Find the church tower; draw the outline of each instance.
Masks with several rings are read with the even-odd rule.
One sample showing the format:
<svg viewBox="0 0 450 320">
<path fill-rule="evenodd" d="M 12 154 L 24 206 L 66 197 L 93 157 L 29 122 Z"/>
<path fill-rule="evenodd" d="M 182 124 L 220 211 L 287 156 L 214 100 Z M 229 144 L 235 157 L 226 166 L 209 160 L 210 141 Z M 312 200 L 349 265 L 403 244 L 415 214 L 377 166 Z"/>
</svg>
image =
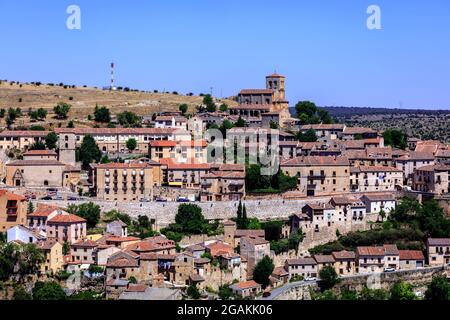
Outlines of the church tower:
<svg viewBox="0 0 450 320">
<path fill-rule="evenodd" d="M 74 166 L 76 163 L 76 135 L 73 133 L 65 132 L 67 133 L 60 133 L 59 136 L 59 161 L 65 164 Z"/>
<path fill-rule="evenodd" d="M 290 118 L 289 109 L 289 103 L 286 99 L 285 90 L 285 80 L 286 80 L 285 76 L 275 73 L 266 77 L 266 88 L 273 91 L 273 97 L 272 104 L 273 102 L 273 107 L 271 111 L 276 112 L 280 112 L 280 126 L 284 120 Z"/>
</svg>

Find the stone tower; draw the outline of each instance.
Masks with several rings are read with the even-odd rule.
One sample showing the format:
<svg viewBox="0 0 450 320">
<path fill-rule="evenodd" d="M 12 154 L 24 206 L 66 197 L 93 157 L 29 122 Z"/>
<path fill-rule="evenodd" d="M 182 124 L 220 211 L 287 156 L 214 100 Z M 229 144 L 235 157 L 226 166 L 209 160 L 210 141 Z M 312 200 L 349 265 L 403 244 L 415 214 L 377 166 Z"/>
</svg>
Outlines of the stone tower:
<svg viewBox="0 0 450 320">
<path fill-rule="evenodd" d="M 289 103 L 286 99 L 285 90 L 285 82 L 286 78 L 282 75 L 274 73 L 275 74 L 270 75 L 266 77 L 266 88 L 274 91 L 273 96 L 273 107 L 271 111 L 280 113 L 280 125 L 283 126 L 284 120 L 290 118 L 289 107 Z"/>
<path fill-rule="evenodd" d="M 227 243 L 232 246 L 235 247 L 235 244 L 234 239 L 237 228 L 236 223 L 232 221 L 226 221 L 223 223 L 224 227 L 224 242 Z"/>
<path fill-rule="evenodd" d="M 59 161 L 65 164 L 74 166 L 76 163 L 76 135 L 73 133 L 60 133 L 59 136 Z"/>
</svg>

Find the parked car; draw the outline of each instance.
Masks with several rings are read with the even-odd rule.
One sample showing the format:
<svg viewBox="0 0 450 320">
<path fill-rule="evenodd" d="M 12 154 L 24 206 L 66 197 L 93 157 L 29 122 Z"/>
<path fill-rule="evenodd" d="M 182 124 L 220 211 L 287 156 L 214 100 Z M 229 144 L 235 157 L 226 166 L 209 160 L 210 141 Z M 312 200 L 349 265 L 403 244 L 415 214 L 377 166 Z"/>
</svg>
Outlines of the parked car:
<svg viewBox="0 0 450 320">
<path fill-rule="evenodd" d="M 184 203 L 190 202 L 190 200 L 184 197 L 179 197 L 177 201 L 177 202 Z"/>
<path fill-rule="evenodd" d="M 263 293 L 263 298 L 267 298 L 271 296 L 271 292 L 267 291 Z"/>
<path fill-rule="evenodd" d="M 304 280 L 308 282 L 318 281 L 317 280 L 317 278 L 315 277 L 305 277 L 305 279 Z"/>
<path fill-rule="evenodd" d="M 385 268 L 384 271 L 385 273 L 389 273 L 394 272 L 397 270 L 394 268 Z"/>
<path fill-rule="evenodd" d="M 154 200 L 157 202 L 167 202 L 167 200 L 162 198 L 159 198 L 159 197 Z"/>
<path fill-rule="evenodd" d="M 52 200 L 54 199 L 50 196 L 44 196 L 46 197 L 42 197 L 41 200 L 48 201 Z"/>
<path fill-rule="evenodd" d="M 70 196 L 66 199 L 69 201 L 77 201 L 78 199 L 79 198 L 72 196 Z"/>
</svg>

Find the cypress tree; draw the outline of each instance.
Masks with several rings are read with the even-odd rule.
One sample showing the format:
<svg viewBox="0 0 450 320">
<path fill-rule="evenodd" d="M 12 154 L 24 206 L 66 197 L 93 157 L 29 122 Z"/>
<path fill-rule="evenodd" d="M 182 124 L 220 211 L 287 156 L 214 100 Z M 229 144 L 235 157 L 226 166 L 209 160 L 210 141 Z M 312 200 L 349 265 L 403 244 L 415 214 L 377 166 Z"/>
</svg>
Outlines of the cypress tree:
<svg viewBox="0 0 450 320">
<path fill-rule="evenodd" d="M 242 206 L 242 202 L 240 200 L 237 213 L 237 217 L 236 221 L 237 229 L 242 229 L 243 210 Z"/>
<path fill-rule="evenodd" d="M 248 229 L 249 221 L 248 217 L 247 216 L 246 206 L 244 204 L 243 208 L 242 219 L 242 229 Z"/>
</svg>

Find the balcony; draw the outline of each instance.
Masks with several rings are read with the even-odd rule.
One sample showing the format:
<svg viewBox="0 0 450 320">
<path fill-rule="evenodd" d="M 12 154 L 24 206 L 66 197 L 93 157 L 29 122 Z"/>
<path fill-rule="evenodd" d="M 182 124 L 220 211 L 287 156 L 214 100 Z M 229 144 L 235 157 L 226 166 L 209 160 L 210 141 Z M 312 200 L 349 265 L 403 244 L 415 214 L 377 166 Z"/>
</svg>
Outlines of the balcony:
<svg viewBox="0 0 450 320">
<path fill-rule="evenodd" d="M 307 187 L 308 190 L 315 190 L 317 186 L 316 184 L 308 184 Z"/>
</svg>

